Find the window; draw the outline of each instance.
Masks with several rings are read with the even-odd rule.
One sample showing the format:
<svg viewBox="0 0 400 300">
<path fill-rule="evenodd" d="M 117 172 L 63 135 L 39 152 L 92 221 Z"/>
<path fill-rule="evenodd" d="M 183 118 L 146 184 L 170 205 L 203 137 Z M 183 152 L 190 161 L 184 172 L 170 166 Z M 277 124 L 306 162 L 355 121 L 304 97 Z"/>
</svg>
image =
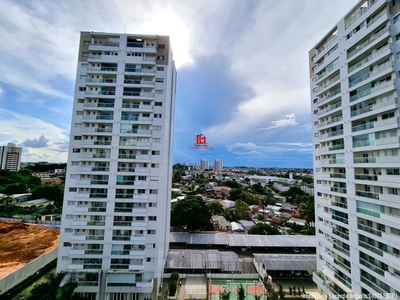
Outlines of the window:
<svg viewBox="0 0 400 300">
<path fill-rule="evenodd" d="M 82 136 L 74 136 L 74 140 L 82 140 Z"/>
<path fill-rule="evenodd" d="M 394 195 L 398 195 L 398 190 L 395 188 L 388 188 L 388 194 Z"/>
<path fill-rule="evenodd" d="M 153 262 L 156 260 L 152 257 L 147 257 L 146 260 L 146 262 Z"/>
<path fill-rule="evenodd" d="M 158 66 L 157 67 L 157 71 L 164 71 L 164 67 Z"/>
<path fill-rule="evenodd" d="M 155 216 L 149 216 L 149 221 L 157 221 L 157 217 Z"/>
<path fill-rule="evenodd" d="M 80 153 L 81 151 L 80 150 L 82 149 L 78 148 L 73 148 L 73 153 Z"/>
<path fill-rule="evenodd" d="M 156 83 L 163 83 L 164 81 L 164 79 L 162 78 L 156 78 Z"/>
<path fill-rule="evenodd" d="M 154 118 L 162 118 L 162 114 L 154 114 Z"/>
<path fill-rule="evenodd" d="M 141 181 L 145 181 L 146 180 L 146 176 L 138 176 L 138 180 Z"/>
<path fill-rule="evenodd" d="M 74 215 L 70 214 L 66 214 L 66 219 L 74 219 Z"/>
<path fill-rule="evenodd" d="M 163 90 L 155 90 L 155 94 L 163 94 Z"/>
<path fill-rule="evenodd" d="M 158 44 L 157 48 L 160 49 L 165 49 L 165 44 Z"/>
<path fill-rule="evenodd" d="M 77 111 L 76 114 L 77 116 L 82 115 L 83 115 L 83 111 Z"/>
<path fill-rule="evenodd" d="M 151 154 L 154 155 L 160 155 L 160 151 L 157 150 L 153 150 Z"/>
<path fill-rule="evenodd" d="M 155 102 L 155 106 L 162 106 L 162 102 Z"/>
<path fill-rule="evenodd" d="M 151 168 L 159 168 L 159 164 L 157 163 L 152 163 L 151 166 Z"/>
<path fill-rule="evenodd" d="M 78 166 L 79 165 L 79 161 L 71 161 L 71 165 L 74 166 Z"/>
<path fill-rule="evenodd" d="M 73 229 L 71 228 L 65 228 L 65 233 L 72 233 L 73 231 Z"/>
<path fill-rule="evenodd" d="M 150 202 L 149 205 L 149 207 L 157 207 L 157 203 L 155 202 Z"/>
<path fill-rule="evenodd" d="M 147 190 L 143 189 L 138 189 L 138 194 L 145 194 L 145 191 Z"/>
<path fill-rule="evenodd" d="M 81 123 L 75 123 L 75 128 L 82 128 L 83 126 L 83 124 Z"/>
<path fill-rule="evenodd" d="M 150 189 L 150 194 L 158 194 L 158 190 L 156 189 Z"/>
<path fill-rule="evenodd" d="M 393 113 L 395 112 L 389 112 L 391 113 L 383 114 L 382 116 L 382 120 L 388 119 L 389 118 L 393 118 L 395 114 Z"/>
<path fill-rule="evenodd" d="M 161 139 L 159 138 L 152 138 L 152 142 L 155 143 L 160 143 Z"/>
<path fill-rule="evenodd" d="M 387 175 L 400 175 L 400 169 L 387 169 Z"/>
<path fill-rule="evenodd" d="M 86 91 L 86 87 L 79 87 L 79 91 Z"/>
<path fill-rule="evenodd" d="M 76 192 L 77 190 L 77 188 L 75 187 L 70 187 L 69 190 L 69 192 Z"/>
<path fill-rule="evenodd" d="M 156 234 L 156 230 L 147 230 L 147 234 L 154 234 L 152 235 Z"/>
<path fill-rule="evenodd" d="M 64 242 L 63 245 L 65 247 L 71 247 L 71 243 L 69 242 Z"/>
<path fill-rule="evenodd" d="M 161 126 L 159 125 L 154 125 L 153 127 L 153 131 L 161 131 Z"/>
<path fill-rule="evenodd" d="M 157 60 L 164 60 L 165 58 L 165 56 L 163 55 L 158 55 L 157 58 Z"/>
<path fill-rule="evenodd" d="M 90 45 L 91 45 L 91 41 L 86 41 L 88 40 L 84 41 L 83 40 L 83 44 L 87 46 Z"/>
</svg>

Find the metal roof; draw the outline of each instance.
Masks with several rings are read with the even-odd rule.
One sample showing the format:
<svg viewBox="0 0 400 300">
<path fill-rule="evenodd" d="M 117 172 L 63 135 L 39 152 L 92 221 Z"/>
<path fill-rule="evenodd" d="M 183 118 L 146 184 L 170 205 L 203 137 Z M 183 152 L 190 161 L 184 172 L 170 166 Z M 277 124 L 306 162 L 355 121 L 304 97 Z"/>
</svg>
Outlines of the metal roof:
<svg viewBox="0 0 400 300">
<path fill-rule="evenodd" d="M 255 262 L 262 262 L 266 270 L 277 271 L 312 271 L 316 270 L 316 255 L 291 254 L 254 254 Z"/>
<path fill-rule="evenodd" d="M 233 252 L 222 252 L 215 250 L 170 250 L 168 253 L 165 266 L 166 269 L 215 269 L 230 272 L 242 272 L 241 264 L 239 258 L 237 254 Z"/>
<path fill-rule="evenodd" d="M 170 232 L 170 243 L 182 243 L 192 245 L 225 245 L 231 247 L 316 247 L 316 240 L 315 236 L 295 235 L 250 235 L 238 234 L 216 233 L 199 233 L 177 232 Z"/>
</svg>

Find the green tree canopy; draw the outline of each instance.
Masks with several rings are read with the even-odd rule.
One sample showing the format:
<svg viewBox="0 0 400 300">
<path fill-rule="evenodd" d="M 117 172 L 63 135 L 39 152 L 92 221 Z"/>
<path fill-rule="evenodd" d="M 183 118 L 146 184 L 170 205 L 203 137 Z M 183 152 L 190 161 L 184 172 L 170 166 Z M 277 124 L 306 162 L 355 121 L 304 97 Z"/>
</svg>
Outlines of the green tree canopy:
<svg viewBox="0 0 400 300">
<path fill-rule="evenodd" d="M 64 190 L 63 186 L 59 185 L 49 184 L 45 184 L 39 186 L 32 191 L 32 194 L 33 198 L 45 198 L 54 201 L 54 205 L 57 207 L 61 207 L 63 203 L 63 198 Z"/>
<path fill-rule="evenodd" d="M 241 188 L 241 184 L 238 182 L 234 180 L 226 180 L 222 182 L 223 185 L 231 188 L 239 189 Z"/>
<path fill-rule="evenodd" d="M 184 199 L 178 201 L 172 211 L 171 222 L 173 226 L 186 226 L 188 230 L 213 230 L 213 225 L 210 220 L 211 218 L 211 214 L 206 205 L 202 197 L 189 195 Z"/>
<path fill-rule="evenodd" d="M 234 210 L 236 210 L 236 214 L 237 220 L 246 219 L 248 219 L 247 218 L 249 211 L 249 205 L 243 201 L 239 200 L 236 200 L 235 202 L 235 206 Z"/>
<path fill-rule="evenodd" d="M 27 300 L 47 300 L 51 299 L 60 300 L 87 300 L 88 298 L 73 292 L 77 286 L 77 282 L 72 279 L 68 280 L 61 288 L 60 285 L 63 280 L 65 276 L 65 272 L 61 272 L 56 274 L 52 273 L 46 276 L 46 281 L 42 283 L 35 286 L 30 292 L 29 296 L 24 299 Z"/>
<path fill-rule="evenodd" d="M 208 202 L 207 206 L 209 210 L 212 215 L 222 215 L 224 211 L 224 209 L 222 205 L 219 202 L 215 201 L 214 201 L 209 203 Z"/>
<path fill-rule="evenodd" d="M 268 224 L 259 223 L 250 228 L 248 234 L 257 235 L 279 235 L 280 233 L 277 227 L 275 226 L 268 225 Z"/>
</svg>

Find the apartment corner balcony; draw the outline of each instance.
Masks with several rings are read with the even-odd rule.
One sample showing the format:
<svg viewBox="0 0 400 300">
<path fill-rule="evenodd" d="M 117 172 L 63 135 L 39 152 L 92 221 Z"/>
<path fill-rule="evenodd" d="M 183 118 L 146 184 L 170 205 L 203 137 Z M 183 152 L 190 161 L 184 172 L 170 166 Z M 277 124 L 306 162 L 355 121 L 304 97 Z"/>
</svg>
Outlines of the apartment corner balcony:
<svg viewBox="0 0 400 300">
<path fill-rule="evenodd" d="M 334 35 L 324 44 L 320 47 L 318 47 L 316 57 L 315 55 L 314 61 L 318 61 L 321 57 L 325 56 L 329 50 L 333 48 L 335 44 L 338 40 L 338 34 Z"/>
<path fill-rule="evenodd" d="M 338 103 L 331 105 L 324 109 L 320 110 L 317 112 L 317 116 L 320 116 L 327 113 L 332 111 L 336 109 L 341 107 L 343 103 L 339 102 Z M 336 95 L 340 93 L 340 88 L 338 93 L 337 91 L 333 92 L 337 94 L 334 95 Z"/>
<path fill-rule="evenodd" d="M 350 88 L 359 84 L 365 81 L 370 78 L 372 79 L 375 76 L 385 72 L 386 70 L 386 74 L 389 70 L 392 71 L 393 69 L 393 65 L 394 65 L 392 61 L 389 61 L 384 64 L 380 66 L 374 70 L 349 82 L 349 86 Z"/>
<path fill-rule="evenodd" d="M 327 276 L 325 272 L 321 271 L 317 271 L 313 273 L 313 280 L 323 291 L 326 295 L 329 295 L 329 298 L 333 298 L 343 300 L 348 300 L 348 298 L 346 295 L 345 291 L 341 288 L 339 287 L 335 280 Z"/>
<path fill-rule="evenodd" d="M 323 103 L 331 101 L 339 97 L 341 92 L 341 88 L 339 88 L 331 92 L 324 96 L 317 96 L 319 97 L 317 102 L 315 103 L 318 105 L 323 104 Z M 325 112 L 329 111 L 338 107 L 340 106 L 335 106 L 337 107 L 334 107 L 329 110 L 323 111 Z M 317 115 L 319 115 L 323 113 L 324 112 L 318 112 Z"/>
<path fill-rule="evenodd" d="M 323 140 L 329 138 L 338 136 L 343 135 L 343 130 L 341 129 L 342 130 L 338 130 L 327 133 L 319 136 L 318 139 L 319 140 Z"/>
<path fill-rule="evenodd" d="M 115 86 L 116 80 L 116 78 L 103 78 L 99 79 L 95 78 L 86 78 L 86 82 L 90 84 L 87 85 L 99 86 L 97 85 L 104 85 L 109 86 L 107 85 L 114 86 Z"/>
<path fill-rule="evenodd" d="M 126 148 L 133 147 L 142 147 L 147 148 L 151 146 L 151 143 L 149 142 L 121 142 L 120 141 L 119 146 L 124 147 L 128 147 Z"/>
<path fill-rule="evenodd" d="M 124 160 L 125 159 L 140 161 L 144 161 L 146 162 L 150 161 L 150 155 L 146 155 L 128 154 L 124 154 L 120 153 L 118 156 L 118 159 Z"/>
</svg>

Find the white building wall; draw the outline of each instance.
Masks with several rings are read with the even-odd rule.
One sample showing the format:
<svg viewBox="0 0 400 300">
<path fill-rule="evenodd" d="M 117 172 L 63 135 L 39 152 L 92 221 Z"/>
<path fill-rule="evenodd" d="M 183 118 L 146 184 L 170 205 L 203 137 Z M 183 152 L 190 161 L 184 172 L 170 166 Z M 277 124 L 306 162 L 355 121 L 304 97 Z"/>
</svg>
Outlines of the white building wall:
<svg viewBox="0 0 400 300">
<path fill-rule="evenodd" d="M 68 271 L 79 279 L 78 292 L 90 293 L 91 299 L 153 299 L 161 284 L 164 265 L 169 243 L 170 205 L 170 193 L 172 178 L 172 154 L 176 74 L 168 37 L 159 36 L 82 32 L 79 54 L 65 191 L 57 271 Z"/>
<path fill-rule="evenodd" d="M 363 294 L 392 299 L 400 290 L 399 252 L 400 248 L 400 223 L 389 223 L 390 216 L 399 221 L 400 216 L 400 190 L 398 184 L 400 165 L 399 114 L 398 94 L 399 84 L 399 66 L 398 62 L 400 47 L 397 41 L 400 30 L 397 20 L 400 6 L 392 1 L 379 0 L 375 1 L 361 0 L 310 52 L 311 98 L 312 102 L 315 188 L 318 271 L 314 276 L 314 280 L 322 291 L 329 296 L 361 299 Z"/>
</svg>

